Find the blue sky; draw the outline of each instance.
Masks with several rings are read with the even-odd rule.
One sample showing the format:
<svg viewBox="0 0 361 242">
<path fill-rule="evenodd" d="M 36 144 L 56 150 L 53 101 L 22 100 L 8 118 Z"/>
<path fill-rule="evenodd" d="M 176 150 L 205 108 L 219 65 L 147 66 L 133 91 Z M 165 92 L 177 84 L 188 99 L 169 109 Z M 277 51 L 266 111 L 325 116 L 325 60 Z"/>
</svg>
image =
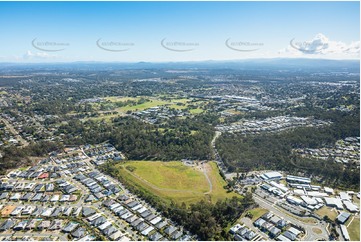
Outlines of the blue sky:
<svg viewBox="0 0 361 242">
<path fill-rule="evenodd" d="M 211 60 L 226 60 L 252 58 L 293 57 L 352 59 L 359 58 L 360 14 L 359 2 L 50 2 L 0 2 L 0 62 L 12 61 L 23 62 L 88 61 L 186 61 Z M 110 50 L 126 50 L 124 51 L 107 51 L 97 46 Z M 293 38 L 293 45 L 289 44 Z"/>
</svg>

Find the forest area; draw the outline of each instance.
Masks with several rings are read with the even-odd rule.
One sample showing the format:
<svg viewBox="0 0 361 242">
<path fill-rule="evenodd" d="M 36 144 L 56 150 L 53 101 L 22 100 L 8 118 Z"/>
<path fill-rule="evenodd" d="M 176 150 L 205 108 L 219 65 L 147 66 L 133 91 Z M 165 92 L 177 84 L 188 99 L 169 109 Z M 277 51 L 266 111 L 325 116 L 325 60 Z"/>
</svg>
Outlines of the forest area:
<svg viewBox="0 0 361 242">
<path fill-rule="evenodd" d="M 238 134 L 224 134 L 216 141 L 217 148 L 222 158 L 230 172 L 247 172 L 255 170 L 272 169 L 277 169 L 286 171 L 295 174 L 299 172 L 303 173 L 307 175 L 321 176 L 323 181 L 327 184 L 335 184 L 339 187 L 357 189 L 359 188 L 360 174 L 356 164 L 350 164 L 345 170 L 342 164 L 338 164 L 330 160 L 319 160 L 303 158 L 292 153 L 292 149 L 299 148 L 316 148 L 332 146 L 339 139 L 343 139 L 347 137 L 358 137 L 360 133 L 359 124 L 359 114 L 342 115 L 338 113 L 327 112 L 327 118 L 325 113 L 319 112 L 317 117 L 322 118 L 333 121 L 331 125 L 320 128 L 306 127 L 299 128 L 289 131 L 279 133 L 259 135 L 251 135 L 245 136 Z"/>
</svg>

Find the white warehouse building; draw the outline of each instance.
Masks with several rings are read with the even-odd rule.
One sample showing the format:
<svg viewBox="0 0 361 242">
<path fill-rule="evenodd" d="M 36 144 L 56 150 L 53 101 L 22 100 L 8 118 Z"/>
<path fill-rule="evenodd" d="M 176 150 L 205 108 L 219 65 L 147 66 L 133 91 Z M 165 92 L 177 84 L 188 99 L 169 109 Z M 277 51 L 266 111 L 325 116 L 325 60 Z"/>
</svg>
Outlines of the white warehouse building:
<svg viewBox="0 0 361 242">
<path fill-rule="evenodd" d="M 270 172 L 268 172 L 261 175 L 260 177 L 264 180 L 279 180 L 283 178 L 283 175 L 281 173 L 274 171 Z"/>
</svg>

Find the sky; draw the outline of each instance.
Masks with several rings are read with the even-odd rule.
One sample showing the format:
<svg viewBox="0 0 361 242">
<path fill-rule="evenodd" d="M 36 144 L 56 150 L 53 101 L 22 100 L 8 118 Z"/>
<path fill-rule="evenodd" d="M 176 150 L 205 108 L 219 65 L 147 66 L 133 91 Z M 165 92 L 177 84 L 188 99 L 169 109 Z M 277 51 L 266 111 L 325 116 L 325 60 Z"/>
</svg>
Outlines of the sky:
<svg viewBox="0 0 361 242">
<path fill-rule="evenodd" d="M 153 62 L 219 60 L 232 60 L 254 58 L 296 57 L 338 59 L 360 59 L 360 2 L 354 2 L 0 2 L 0 62 L 67 62 L 78 61 L 133 62 L 146 61 Z"/>
</svg>

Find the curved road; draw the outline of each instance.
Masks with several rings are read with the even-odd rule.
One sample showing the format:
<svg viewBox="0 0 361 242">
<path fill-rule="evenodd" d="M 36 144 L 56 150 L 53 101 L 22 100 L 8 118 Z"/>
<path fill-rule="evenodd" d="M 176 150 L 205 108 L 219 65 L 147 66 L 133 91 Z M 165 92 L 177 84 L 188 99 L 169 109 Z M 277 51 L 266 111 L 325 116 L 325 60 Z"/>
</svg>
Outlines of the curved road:
<svg viewBox="0 0 361 242">
<path fill-rule="evenodd" d="M 258 196 L 254 194 L 253 198 L 260 206 L 272 212 L 278 216 L 282 217 L 294 224 L 296 224 L 300 225 L 305 228 L 306 234 L 303 239 L 303 240 L 308 241 L 314 241 L 322 239 L 328 240 L 329 238 L 328 234 L 326 228 L 325 230 L 324 222 L 319 222 L 316 224 L 309 224 L 299 220 L 293 217 L 288 215 L 286 212 L 282 211 L 274 205 Z M 313 231 L 313 228 L 317 228 L 321 230 L 321 234 L 318 234 Z M 323 226 L 318 225 L 321 223 Z"/>
</svg>

